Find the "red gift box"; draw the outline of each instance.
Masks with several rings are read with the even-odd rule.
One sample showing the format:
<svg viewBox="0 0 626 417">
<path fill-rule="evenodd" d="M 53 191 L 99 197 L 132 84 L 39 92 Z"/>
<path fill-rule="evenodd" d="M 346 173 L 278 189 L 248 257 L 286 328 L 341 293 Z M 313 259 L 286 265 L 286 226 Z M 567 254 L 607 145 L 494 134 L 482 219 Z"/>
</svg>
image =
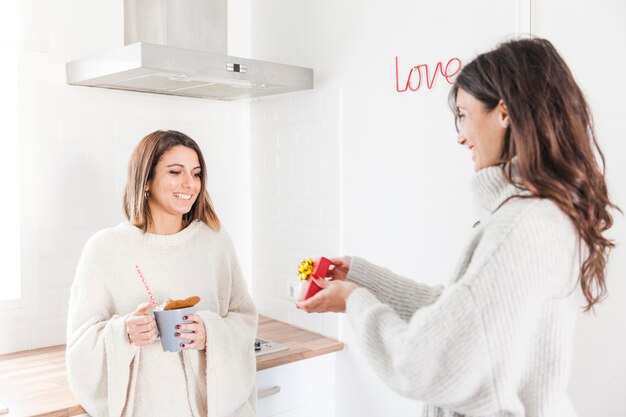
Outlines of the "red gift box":
<svg viewBox="0 0 626 417">
<path fill-rule="evenodd" d="M 309 284 L 304 300 L 305 300 L 313 296 L 322 289 L 310 278 L 320 279 L 324 279 L 328 274 L 329 268 L 331 264 L 330 260 L 322 256 L 315 264 L 314 270 L 309 278 Z"/>
</svg>

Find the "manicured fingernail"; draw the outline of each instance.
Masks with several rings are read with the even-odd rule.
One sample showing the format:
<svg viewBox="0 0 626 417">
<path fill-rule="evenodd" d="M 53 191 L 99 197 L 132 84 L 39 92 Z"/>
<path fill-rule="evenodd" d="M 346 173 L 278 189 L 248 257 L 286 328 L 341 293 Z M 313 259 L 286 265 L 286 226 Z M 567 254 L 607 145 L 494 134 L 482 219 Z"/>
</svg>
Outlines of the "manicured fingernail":
<svg viewBox="0 0 626 417">
<path fill-rule="evenodd" d="M 183 349 L 185 346 L 185 344 L 181 343 L 180 345 Z"/>
<path fill-rule="evenodd" d="M 178 337 L 180 336 L 180 333 L 176 332 L 178 333 L 175 333 L 175 336 Z"/>
<path fill-rule="evenodd" d="M 181 326 L 180 325 L 176 325 L 175 327 L 176 329 L 180 329 Z"/>
<path fill-rule="evenodd" d="M 188 316 L 184 316 L 183 319 L 184 320 L 188 320 Z"/>
</svg>

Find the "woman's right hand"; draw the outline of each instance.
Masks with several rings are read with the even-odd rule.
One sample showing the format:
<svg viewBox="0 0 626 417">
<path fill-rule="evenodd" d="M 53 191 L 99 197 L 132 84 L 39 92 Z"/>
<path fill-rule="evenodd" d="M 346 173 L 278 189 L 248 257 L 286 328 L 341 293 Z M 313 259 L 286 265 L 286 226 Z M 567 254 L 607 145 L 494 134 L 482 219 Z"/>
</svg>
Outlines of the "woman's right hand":
<svg viewBox="0 0 626 417">
<path fill-rule="evenodd" d="M 136 346 L 141 346 L 153 343 L 156 339 L 158 333 L 156 323 L 152 314 L 150 311 L 153 306 L 151 303 L 147 302 L 139 305 L 132 315 L 127 318 L 126 325 L 129 341 Z"/>
<path fill-rule="evenodd" d="M 338 280 L 345 281 L 349 271 L 351 262 L 351 256 L 342 256 L 344 257 L 332 258 L 330 260 L 333 266 L 330 270 L 328 276 L 334 280 Z"/>
</svg>

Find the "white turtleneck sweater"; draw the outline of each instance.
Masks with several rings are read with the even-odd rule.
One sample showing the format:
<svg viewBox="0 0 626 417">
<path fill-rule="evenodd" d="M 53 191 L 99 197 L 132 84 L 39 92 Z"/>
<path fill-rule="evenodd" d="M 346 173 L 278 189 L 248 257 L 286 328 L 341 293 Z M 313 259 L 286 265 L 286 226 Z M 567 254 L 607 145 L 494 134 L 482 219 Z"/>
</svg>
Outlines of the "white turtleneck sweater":
<svg viewBox="0 0 626 417">
<path fill-rule="evenodd" d="M 346 313 L 367 358 L 387 385 L 402 395 L 426 402 L 423 416 L 556 417 L 572 417 L 576 414 L 566 392 L 573 350 L 573 337 L 576 317 L 582 304 L 577 285 L 579 270 L 579 254 L 578 234 L 570 219 L 550 200 L 535 198 L 512 198 L 498 208 L 509 196 L 531 195 L 507 182 L 500 166 L 479 170 L 471 183 L 478 203 L 480 223 L 474 228 L 468 245 L 447 287 L 432 287 L 400 276 L 357 257 L 352 258 L 348 279 L 360 285 L 348 298 Z"/>
<path fill-rule="evenodd" d="M 180 232 L 168 236 L 145 233 L 128 223 L 98 232 L 85 244 L 72 287 L 69 307 L 66 351 L 69 385 L 81 405 L 92 417 L 223 417 L 250 417 L 255 415 L 256 397 L 255 381 L 256 363 L 253 346 L 257 328 L 257 313 L 244 281 L 231 240 L 226 231 L 215 232 L 203 222 L 196 220 Z M 162 302 L 168 298 L 179 299 L 194 295 L 201 297 L 197 313 L 204 321 L 207 335 L 205 351 L 185 350 L 179 353 L 163 352 L 160 341 L 140 347 L 130 344 L 126 330 L 125 320 L 143 302 L 150 301 L 134 267 L 139 265 L 157 301 Z"/>
</svg>

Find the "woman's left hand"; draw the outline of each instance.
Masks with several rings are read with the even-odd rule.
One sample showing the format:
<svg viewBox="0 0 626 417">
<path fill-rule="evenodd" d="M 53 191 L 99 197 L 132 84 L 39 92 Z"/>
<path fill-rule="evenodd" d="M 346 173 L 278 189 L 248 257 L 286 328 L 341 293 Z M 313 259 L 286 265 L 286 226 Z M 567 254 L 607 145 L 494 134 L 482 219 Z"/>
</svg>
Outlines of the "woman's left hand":
<svg viewBox="0 0 626 417">
<path fill-rule="evenodd" d="M 312 297 L 306 300 L 297 302 L 295 306 L 309 313 L 314 312 L 345 312 L 347 299 L 354 289 L 358 287 L 355 283 L 341 280 L 337 280 L 327 281 L 323 279 L 314 279 L 315 283 L 322 289 Z"/>
<path fill-rule="evenodd" d="M 177 329 L 184 330 L 191 330 L 193 333 L 183 333 L 185 332 L 175 333 L 177 338 L 190 340 L 189 343 L 181 341 L 181 347 L 184 349 L 191 349 L 204 350 L 206 347 L 206 330 L 204 322 L 199 315 L 194 314 L 190 314 L 182 318 L 186 321 L 191 321 L 194 323 L 186 324 L 181 324 L 177 325 Z"/>
</svg>

